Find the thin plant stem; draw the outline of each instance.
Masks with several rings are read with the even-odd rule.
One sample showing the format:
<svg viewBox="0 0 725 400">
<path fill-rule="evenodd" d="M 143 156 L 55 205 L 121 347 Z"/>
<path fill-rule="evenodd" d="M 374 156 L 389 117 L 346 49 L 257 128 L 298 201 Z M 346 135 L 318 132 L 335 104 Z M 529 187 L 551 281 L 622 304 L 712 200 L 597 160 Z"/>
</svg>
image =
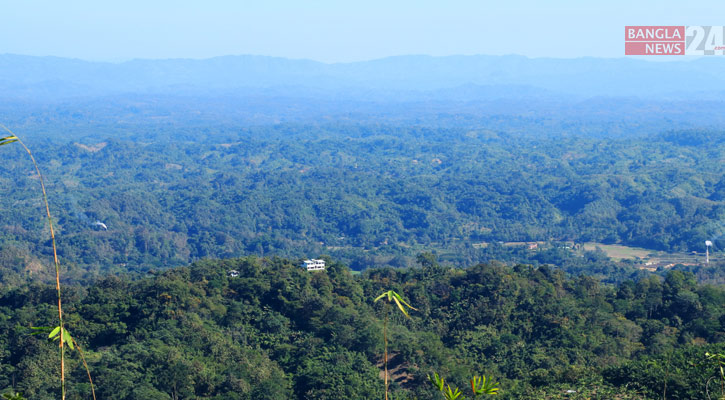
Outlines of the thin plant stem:
<svg viewBox="0 0 725 400">
<path fill-rule="evenodd" d="M 74 340 L 76 339 L 72 339 L 75 346 L 78 350 L 87 373 L 91 388 L 92 394 L 93 399 L 96 400 L 93 381 L 83 352 L 81 346 Z"/>
<path fill-rule="evenodd" d="M 17 139 L 17 141 L 25 150 L 29 156 L 34 166 L 40 181 L 49 227 L 51 237 L 55 268 L 55 272 L 57 296 L 57 304 L 60 332 L 59 349 L 61 361 L 60 365 L 61 369 L 61 382 L 62 400 L 65 400 L 66 394 L 64 358 L 64 329 L 62 307 L 61 301 L 60 272 L 60 268 L 52 219 L 49 208 L 49 204 L 43 177 L 36 161 L 30 149 L 24 144 L 22 140 L 3 124 L 0 124 L 4 129 Z"/>
<path fill-rule="evenodd" d="M 392 290 L 389 290 L 378 296 L 374 301 L 384 300 L 387 296 L 387 300 L 384 307 L 384 327 L 383 331 L 384 337 L 384 370 L 385 392 L 385 400 L 388 400 L 389 394 L 388 395 L 389 387 L 388 364 L 388 347 L 387 326 L 390 303 L 394 301 L 399 309 L 406 317 L 410 318 L 410 317 L 405 307 L 416 310 L 406 302 L 402 297 Z"/>
<path fill-rule="evenodd" d="M 387 333 L 388 311 L 389 306 L 386 302 L 385 306 L 384 327 L 384 373 L 385 395 L 385 400 L 388 400 L 388 390 L 389 386 L 388 377 L 388 342 Z"/>
</svg>

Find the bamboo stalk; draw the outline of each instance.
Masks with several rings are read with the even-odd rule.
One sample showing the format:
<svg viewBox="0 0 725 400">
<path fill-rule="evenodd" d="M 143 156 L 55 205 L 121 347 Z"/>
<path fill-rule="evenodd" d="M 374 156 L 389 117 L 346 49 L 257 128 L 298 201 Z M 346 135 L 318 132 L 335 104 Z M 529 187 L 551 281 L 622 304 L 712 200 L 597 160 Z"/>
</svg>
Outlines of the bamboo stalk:
<svg viewBox="0 0 725 400">
<path fill-rule="evenodd" d="M 38 165 L 30 149 L 24 144 L 22 140 L 3 124 L 0 124 L 6 131 L 10 133 L 25 150 L 29 156 L 34 166 L 40 181 L 49 227 L 51 237 L 55 268 L 55 272 L 57 296 L 57 304 L 60 332 L 60 338 L 59 343 L 61 363 L 61 382 L 62 400 L 65 400 L 66 394 L 64 358 L 64 330 L 61 295 L 60 277 L 60 268 L 52 219 L 49 208 L 49 204 L 43 177 L 41 173 Z"/>
</svg>

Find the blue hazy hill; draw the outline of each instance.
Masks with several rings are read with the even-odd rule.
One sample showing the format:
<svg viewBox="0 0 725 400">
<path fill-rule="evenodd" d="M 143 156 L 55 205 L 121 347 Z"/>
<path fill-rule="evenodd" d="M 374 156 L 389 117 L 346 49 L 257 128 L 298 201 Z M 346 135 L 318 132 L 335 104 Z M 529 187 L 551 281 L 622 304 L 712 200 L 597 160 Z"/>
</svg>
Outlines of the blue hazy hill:
<svg viewBox="0 0 725 400">
<path fill-rule="evenodd" d="M 64 138 L 95 131 L 127 135 L 149 126 L 181 127 L 259 125 L 286 123 L 323 123 L 409 125 L 469 129 L 484 128 L 499 132 L 523 135 L 629 135 L 679 129 L 725 129 L 725 75 L 725 56 L 673 62 L 657 62 L 623 58 L 533 59 L 520 56 L 401 56 L 361 62 L 328 64 L 314 61 L 258 56 L 228 56 L 205 59 L 134 60 L 120 63 L 94 62 L 53 57 L 0 55 L 0 120 L 29 131 L 64 131 Z"/>
<path fill-rule="evenodd" d="M 675 62 L 655 62 L 624 58 L 616 59 L 586 58 L 569 59 L 529 58 L 521 56 L 399 56 L 361 62 L 328 64 L 312 61 L 259 56 L 228 56 L 205 59 L 134 60 L 120 63 L 91 62 L 73 59 L 11 55 L 0 55 L 0 85 L 3 97 L 46 96 L 50 98 L 105 95 L 114 93 L 149 92 L 199 93 L 240 89 L 274 89 L 278 92 L 311 96 L 344 92 L 355 98 L 395 96 L 408 91 L 406 98 L 420 91 L 461 88 L 464 93 L 472 86 L 504 86 L 504 91 L 493 95 L 525 95 L 535 89 L 576 96 L 634 96 L 647 98 L 665 96 L 686 97 L 690 94 L 704 92 L 718 96 L 725 92 L 725 58 L 717 57 Z M 420 98 L 426 98 L 428 93 L 422 93 Z"/>
</svg>

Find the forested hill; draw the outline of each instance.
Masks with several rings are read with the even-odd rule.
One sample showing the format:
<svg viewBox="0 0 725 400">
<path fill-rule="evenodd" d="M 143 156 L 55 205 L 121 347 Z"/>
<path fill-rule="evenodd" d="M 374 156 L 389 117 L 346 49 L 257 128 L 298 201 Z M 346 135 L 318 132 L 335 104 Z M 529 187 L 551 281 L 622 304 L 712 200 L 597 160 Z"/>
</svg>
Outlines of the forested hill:
<svg viewBox="0 0 725 400">
<path fill-rule="evenodd" d="M 97 138 L 59 143 L 29 141 L 46 176 L 52 210 L 57 220 L 59 252 L 69 276 L 88 276 L 88 272 L 138 270 L 182 265 L 204 257 L 232 257 L 250 254 L 301 257 L 330 254 L 358 270 L 373 266 L 413 266 L 418 253 L 435 251 L 441 260 L 461 266 L 492 260 L 584 265 L 589 258 L 578 258 L 553 246 L 554 250 L 515 254 L 498 242 L 560 241 L 619 243 L 669 251 L 704 252 L 704 240 L 713 240 L 716 255 L 725 245 L 725 133 L 696 131 L 662 133 L 641 138 L 601 139 L 565 136 L 520 140 L 488 130 L 401 128 L 378 126 L 282 126 L 219 132 L 180 132 L 175 141 L 165 137 L 176 131 L 137 134 L 136 141 Z M 41 275 L 49 256 L 34 172 L 19 147 L 11 145 L 0 148 L 3 167 L 0 173 L 0 227 L 0 263 L 5 282 Z"/>
<path fill-rule="evenodd" d="M 107 130 L 119 135 L 146 134 L 163 129 L 205 131 L 218 125 L 239 127 L 292 123 L 315 124 L 326 121 L 446 128 L 488 129 L 532 136 L 570 134 L 608 136 L 628 136 L 674 129 L 725 129 L 725 81 L 720 74 L 725 62 L 717 57 L 667 63 L 628 59 L 554 59 L 513 56 L 457 56 L 445 57 L 405 56 L 351 63 L 326 64 L 313 61 L 251 56 L 232 56 L 201 60 L 136 60 L 119 63 L 86 62 L 82 60 L 0 54 L 0 122 L 28 133 L 48 133 L 55 138 Z"/>
<path fill-rule="evenodd" d="M 345 92 L 367 99 L 383 96 L 390 98 L 408 95 L 423 98 L 442 93 L 416 94 L 414 92 L 475 86 L 490 86 L 522 90 L 526 94 L 544 94 L 554 92 L 584 96 L 690 97 L 694 94 L 721 94 L 725 88 L 725 81 L 719 74 L 725 62 L 716 58 L 702 58 L 694 61 L 650 62 L 644 60 L 583 58 L 572 59 L 532 58 L 517 55 L 497 56 L 480 55 L 435 57 L 427 56 L 402 56 L 359 62 L 326 64 L 321 62 L 249 55 L 216 57 L 209 59 L 134 60 L 120 63 L 92 62 L 75 59 L 0 54 L 0 70 L 3 76 L 0 80 L 0 98 L 32 98 L 42 101 L 48 99 L 99 96 L 121 93 L 177 93 L 186 94 L 213 91 L 227 93 L 252 89 L 270 88 L 277 93 L 334 94 L 345 97 Z"/>
<path fill-rule="evenodd" d="M 453 270 L 430 261 L 414 269 L 372 269 L 356 277 L 346 267 L 327 258 L 328 270 L 309 273 L 287 259 L 254 257 L 219 261 L 205 261 L 155 274 L 139 280 L 110 276 L 86 286 L 65 286 L 65 324 L 83 348 L 97 387 L 98 398 L 129 399 L 382 399 L 383 384 L 378 367 L 382 356 L 383 305 L 372 300 L 385 290 L 394 289 L 415 307 L 409 320 L 392 309 L 389 325 L 394 398 L 436 398 L 425 377 L 434 371 L 465 390 L 471 376 L 485 374 L 500 382 L 502 399 L 573 398 L 565 391 L 574 390 L 580 398 L 659 399 L 666 384 L 668 399 L 704 399 L 706 381 L 716 375 L 717 367 L 705 359 L 705 351 L 724 353 L 725 293 L 721 287 L 696 285 L 691 274 L 673 271 L 663 280 L 654 277 L 610 287 L 588 277 L 568 278 L 560 271 L 519 265 L 513 268 L 494 263 Z M 0 290 L 0 390 L 13 387 L 31 399 L 52 398 L 57 391 L 57 344 L 29 334 L 29 326 L 53 325 L 54 287 L 36 283 Z M 69 399 L 88 398 L 89 387 L 77 353 L 68 351 Z"/>
</svg>

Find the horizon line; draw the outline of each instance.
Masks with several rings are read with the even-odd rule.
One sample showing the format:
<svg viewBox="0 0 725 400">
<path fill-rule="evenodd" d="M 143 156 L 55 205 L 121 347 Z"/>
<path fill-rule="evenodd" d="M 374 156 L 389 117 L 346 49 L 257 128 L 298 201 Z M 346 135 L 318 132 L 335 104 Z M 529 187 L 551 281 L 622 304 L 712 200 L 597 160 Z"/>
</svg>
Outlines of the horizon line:
<svg viewBox="0 0 725 400">
<path fill-rule="evenodd" d="M 250 57 L 297 61 L 311 62 L 328 65 L 337 65 L 363 63 L 399 58 L 413 58 L 417 57 L 437 59 L 458 57 L 465 58 L 483 57 L 516 58 L 524 58 L 528 60 L 579 60 L 584 59 L 607 60 L 628 60 L 658 63 L 668 63 L 691 62 L 707 57 L 691 56 L 620 56 L 616 57 L 594 56 L 560 57 L 535 57 L 518 54 L 459 54 L 441 55 L 419 54 L 403 54 L 351 61 L 340 61 L 330 62 L 306 58 L 298 58 L 272 55 L 252 54 L 229 54 L 206 57 L 183 57 L 149 58 L 138 57 L 115 60 L 91 59 L 87 58 L 51 55 L 40 55 L 9 53 L 0 53 L 0 56 L 11 56 L 35 58 L 50 58 L 94 63 L 113 64 L 118 65 L 126 63 L 142 61 L 205 61 L 224 58 L 245 57 Z"/>
</svg>

